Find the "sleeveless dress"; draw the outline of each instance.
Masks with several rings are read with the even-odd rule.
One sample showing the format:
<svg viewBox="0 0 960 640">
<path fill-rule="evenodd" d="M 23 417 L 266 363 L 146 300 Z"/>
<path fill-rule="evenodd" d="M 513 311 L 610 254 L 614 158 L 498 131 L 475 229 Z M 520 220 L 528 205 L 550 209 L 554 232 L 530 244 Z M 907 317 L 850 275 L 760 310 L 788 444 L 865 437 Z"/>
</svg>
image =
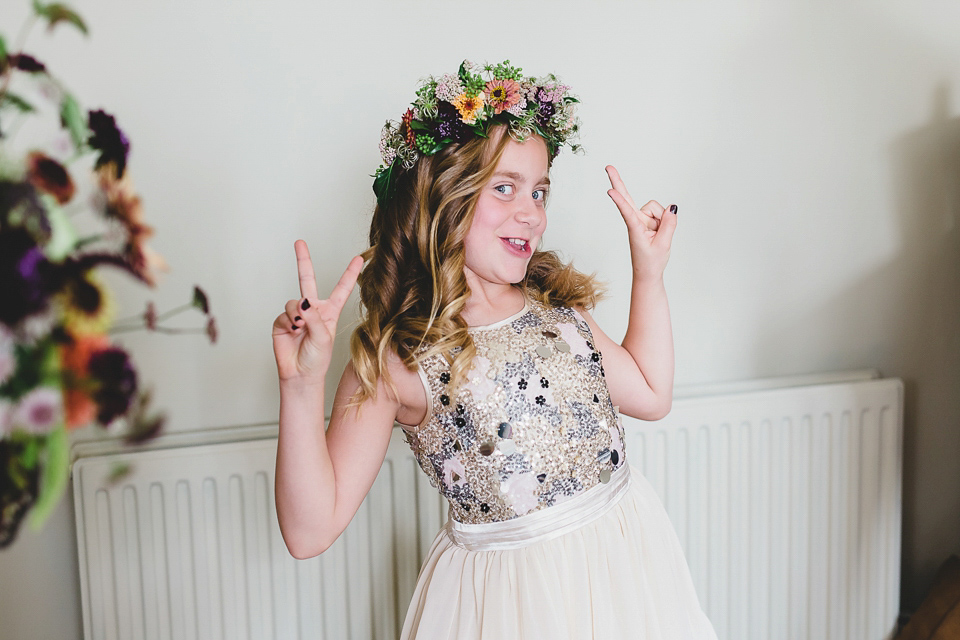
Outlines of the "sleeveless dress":
<svg viewBox="0 0 960 640">
<path fill-rule="evenodd" d="M 449 520 L 436 537 L 423 564 L 401 634 L 401 640 L 492 640 L 683 639 L 716 640 L 715 632 L 699 604 L 679 541 L 662 505 L 650 484 L 626 459 L 622 424 L 608 394 L 601 354 L 595 349 L 588 323 L 573 309 L 548 307 L 530 299 L 522 311 L 498 323 L 470 329 L 477 353 L 465 381 L 453 390 L 449 364 L 441 354 L 420 360 L 420 373 L 430 401 L 423 423 L 404 432 L 421 468 L 449 503 Z"/>
</svg>

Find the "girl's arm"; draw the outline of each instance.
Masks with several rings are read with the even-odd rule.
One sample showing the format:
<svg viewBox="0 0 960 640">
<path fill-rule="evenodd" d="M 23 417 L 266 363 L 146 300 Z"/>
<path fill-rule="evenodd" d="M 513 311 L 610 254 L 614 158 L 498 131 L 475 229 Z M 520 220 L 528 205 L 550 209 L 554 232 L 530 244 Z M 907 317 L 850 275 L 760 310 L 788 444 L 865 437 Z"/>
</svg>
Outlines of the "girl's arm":
<svg viewBox="0 0 960 640">
<path fill-rule="evenodd" d="M 603 333 L 589 314 L 583 313 L 594 334 L 595 343 L 603 355 L 603 365 L 612 401 L 623 413 L 640 419 L 655 420 L 666 416 L 672 405 L 674 368 L 674 353 L 672 331 L 663 275 L 669 256 L 672 238 L 677 224 L 676 206 L 666 210 L 657 202 L 651 201 L 639 208 L 635 205 L 615 168 L 608 165 L 607 170 L 612 186 L 608 193 L 619 209 L 627 226 L 633 273 L 630 312 L 626 334 L 620 346 Z"/>
<path fill-rule="evenodd" d="M 399 403 L 384 389 L 360 408 L 346 409 L 347 401 L 360 384 L 351 366 L 347 367 L 339 385 L 329 429 L 324 431 L 324 380 L 330 363 L 337 322 L 342 308 L 354 285 L 363 263 L 361 257 L 354 258 L 327 300 L 318 299 L 311 260 L 305 243 L 299 240 L 296 244 L 302 299 L 289 301 L 273 326 L 273 341 L 280 383 L 280 424 L 276 467 L 275 496 L 281 532 L 290 553 L 297 558 L 311 557 L 322 552 L 332 544 L 349 523 L 376 477 L 384 458 Z"/>
<path fill-rule="evenodd" d="M 281 381 L 280 431 L 276 467 L 275 496 L 281 532 L 290 554 L 301 559 L 316 556 L 330 547 L 351 521 L 376 478 L 386 454 L 399 404 L 382 384 L 378 387 L 376 398 L 367 401 L 360 407 L 347 407 L 349 399 L 360 386 L 352 365 L 348 363 L 337 390 L 329 426 L 324 432 L 324 398 L 322 382 L 318 388 Z"/>
</svg>

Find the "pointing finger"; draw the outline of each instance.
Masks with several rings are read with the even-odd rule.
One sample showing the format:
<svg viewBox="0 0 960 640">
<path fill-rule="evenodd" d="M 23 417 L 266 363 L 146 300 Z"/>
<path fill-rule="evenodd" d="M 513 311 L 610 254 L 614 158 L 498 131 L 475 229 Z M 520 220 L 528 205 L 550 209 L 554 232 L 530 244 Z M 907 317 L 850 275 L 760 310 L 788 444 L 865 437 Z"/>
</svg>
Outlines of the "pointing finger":
<svg viewBox="0 0 960 640">
<path fill-rule="evenodd" d="M 295 245 L 301 298 L 307 298 L 316 300 L 318 298 L 316 282 L 314 271 L 308 247 L 305 241 L 301 240 L 296 240 Z"/>
<path fill-rule="evenodd" d="M 355 256 L 351 261 L 331 293 L 329 301 L 335 314 L 339 314 L 353 289 L 364 264 L 362 256 Z"/>
<path fill-rule="evenodd" d="M 612 187 L 623 196 L 626 202 L 636 211 L 638 208 L 627 190 L 616 168 L 611 165 L 607 165 L 606 170 Z"/>
</svg>

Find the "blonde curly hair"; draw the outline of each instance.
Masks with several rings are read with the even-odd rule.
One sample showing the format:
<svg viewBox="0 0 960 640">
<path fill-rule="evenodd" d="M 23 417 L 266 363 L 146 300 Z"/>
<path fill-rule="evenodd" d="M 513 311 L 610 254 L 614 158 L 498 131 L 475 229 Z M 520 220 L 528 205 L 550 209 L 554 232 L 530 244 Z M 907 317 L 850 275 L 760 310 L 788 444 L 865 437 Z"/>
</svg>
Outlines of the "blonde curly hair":
<svg viewBox="0 0 960 640">
<path fill-rule="evenodd" d="M 501 125 L 486 138 L 475 137 L 459 145 L 451 145 L 431 156 L 421 156 L 413 167 L 398 176 L 392 197 L 374 210 L 369 235 L 370 247 L 362 254 L 367 263 L 358 280 L 363 315 L 351 338 L 351 358 L 361 385 L 350 403 L 358 405 L 375 395 L 379 377 L 392 388 L 386 368 L 388 355 L 396 353 L 407 368 L 415 371 L 419 360 L 439 353 L 450 359 L 453 384 L 464 377 L 476 352 L 466 324 L 461 315 L 470 293 L 464 273 L 464 239 L 470 228 L 481 190 L 491 179 L 509 138 Z M 551 305 L 592 308 L 602 293 L 594 277 L 579 273 L 552 251 L 534 251 L 522 287 L 527 296 Z"/>
</svg>

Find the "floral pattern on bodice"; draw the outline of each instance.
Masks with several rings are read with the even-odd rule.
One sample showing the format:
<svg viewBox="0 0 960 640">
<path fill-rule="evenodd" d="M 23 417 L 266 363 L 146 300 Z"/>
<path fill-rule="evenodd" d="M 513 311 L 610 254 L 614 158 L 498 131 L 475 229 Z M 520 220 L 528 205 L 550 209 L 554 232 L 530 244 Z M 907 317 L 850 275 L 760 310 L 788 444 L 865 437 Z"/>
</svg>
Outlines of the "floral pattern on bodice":
<svg viewBox="0 0 960 640">
<path fill-rule="evenodd" d="M 483 523 L 509 520 L 560 503 L 600 483 L 608 482 L 613 471 L 626 464 L 623 443 L 623 428 L 609 395 L 600 352 L 596 350 L 589 326 L 575 309 L 550 307 L 531 300 L 519 314 L 493 325 L 469 329 L 478 352 L 465 379 L 456 389 L 452 388 L 449 364 L 441 354 L 421 359 L 420 365 L 431 406 L 425 423 L 418 428 L 405 430 L 409 444 L 428 479 L 449 501 L 451 518 L 462 523 Z"/>
</svg>

